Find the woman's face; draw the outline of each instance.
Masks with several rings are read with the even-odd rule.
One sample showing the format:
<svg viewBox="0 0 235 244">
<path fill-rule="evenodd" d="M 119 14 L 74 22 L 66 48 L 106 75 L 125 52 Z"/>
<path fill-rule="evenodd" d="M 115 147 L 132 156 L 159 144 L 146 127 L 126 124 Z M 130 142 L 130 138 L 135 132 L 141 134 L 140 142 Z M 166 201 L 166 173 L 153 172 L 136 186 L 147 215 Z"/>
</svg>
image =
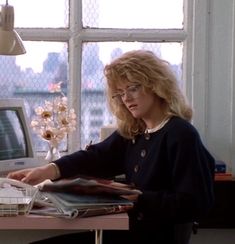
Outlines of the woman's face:
<svg viewBox="0 0 235 244">
<path fill-rule="evenodd" d="M 156 110 L 156 106 L 159 106 L 159 98 L 151 91 L 144 92 L 143 86 L 137 83 L 124 83 L 126 84 L 119 85 L 115 95 L 114 94 L 113 98 L 119 100 L 120 103 L 123 103 L 133 116 L 134 117 L 140 119 L 147 120 L 152 117 L 154 110 Z"/>
</svg>

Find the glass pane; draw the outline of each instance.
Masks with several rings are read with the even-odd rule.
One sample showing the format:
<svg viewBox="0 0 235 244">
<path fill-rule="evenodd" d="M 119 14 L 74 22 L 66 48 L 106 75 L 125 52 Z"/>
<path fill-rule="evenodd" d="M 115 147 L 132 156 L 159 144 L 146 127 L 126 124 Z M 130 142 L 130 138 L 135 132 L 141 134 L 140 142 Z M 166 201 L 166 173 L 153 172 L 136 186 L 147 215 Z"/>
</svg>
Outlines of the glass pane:
<svg viewBox="0 0 235 244">
<path fill-rule="evenodd" d="M 31 121 L 35 113 L 35 108 L 43 104 L 45 100 L 50 100 L 59 94 L 49 92 L 49 88 L 51 84 L 61 81 L 63 91 L 66 95 L 68 75 L 67 68 L 68 70 L 68 60 L 67 43 L 51 42 L 29 42 L 25 41 L 24 43 L 27 53 L 23 55 L 15 56 L 0 56 L 0 98 L 9 97 L 24 98 L 26 102 L 26 109 Z M 35 148 L 36 150 L 41 151 L 48 150 L 46 143 L 33 132 L 32 132 Z M 64 150 L 68 150 L 65 142 L 60 149 Z"/>
<path fill-rule="evenodd" d="M 14 7 L 15 17 L 15 27 L 34 27 L 51 28 L 68 27 L 68 20 L 69 16 L 68 9 L 68 4 L 69 0 L 19 0 L 12 0 L 8 3 Z"/>
<path fill-rule="evenodd" d="M 157 28 L 161 29 L 168 28 L 177 28 L 182 29 L 183 25 L 183 0 L 142 0 L 138 1 L 134 0 L 117 0 L 119 1 L 111 0 L 83 0 L 83 24 L 84 26 L 104 28 L 151 28 L 155 29 Z"/>
<path fill-rule="evenodd" d="M 182 73 L 182 51 L 183 43 L 144 43 L 136 42 L 132 43 L 128 42 L 103 42 L 101 43 L 83 43 L 82 68 L 82 79 L 81 110 L 81 145 L 83 149 L 91 140 L 94 142 L 99 142 L 100 130 L 101 126 L 109 124 L 113 122 L 113 118 L 109 111 L 106 103 L 105 90 L 105 81 L 103 75 L 103 67 L 113 59 L 119 56 L 124 52 L 135 49 L 145 49 L 154 51 L 158 56 L 166 60 L 170 63 L 178 78 L 181 88 L 183 84 L 181 79 Z"/>
</svg>

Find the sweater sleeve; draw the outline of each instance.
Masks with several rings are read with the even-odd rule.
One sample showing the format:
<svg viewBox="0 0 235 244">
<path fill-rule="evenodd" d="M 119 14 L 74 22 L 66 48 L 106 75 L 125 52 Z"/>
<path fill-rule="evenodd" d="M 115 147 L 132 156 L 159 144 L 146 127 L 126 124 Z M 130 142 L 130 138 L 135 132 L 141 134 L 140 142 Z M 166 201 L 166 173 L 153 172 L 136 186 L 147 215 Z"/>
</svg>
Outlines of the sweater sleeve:
<svg viewBox="0 0 235 244">
<path fill-rule="evenodd" d="M 87 150 L 80 150 L 69 155 L 64 156 L 54 162 L 59 168 L 61 174 L 61 178 L 73 177 L 77 175 L 87 175 L 97 177 L 111 177 L 123 173 L 123 163 L 122 165 L 124 155 L 126 141 L 117 133 L 119 132 L 114 132 L 113 134 L 103 141 L 99 143 L 91 145 Z"/>
</svg>

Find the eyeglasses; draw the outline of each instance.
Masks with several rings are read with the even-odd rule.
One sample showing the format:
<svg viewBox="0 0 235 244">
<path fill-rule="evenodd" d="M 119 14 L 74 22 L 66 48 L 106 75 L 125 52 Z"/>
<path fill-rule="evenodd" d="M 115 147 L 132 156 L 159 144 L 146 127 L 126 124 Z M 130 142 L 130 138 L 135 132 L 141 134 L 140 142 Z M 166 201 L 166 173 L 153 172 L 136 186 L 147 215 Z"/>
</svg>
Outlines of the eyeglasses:
<svg viewBox="0 0 235 244">
<path fill-rule="evenodd" d="M 112 96 L 112 99 L 116 100 L 119 103 L 123 103 L 123 100 L 125 95 L 132 98 L 137 98 L 139 95 L 140 88 L 143 87 L 139 84 L 135 84 L 137 85 L 131 85 L 125 89 L 126 90 L 120 93 L 116 93 L 116 94 Z"/>
</svg>

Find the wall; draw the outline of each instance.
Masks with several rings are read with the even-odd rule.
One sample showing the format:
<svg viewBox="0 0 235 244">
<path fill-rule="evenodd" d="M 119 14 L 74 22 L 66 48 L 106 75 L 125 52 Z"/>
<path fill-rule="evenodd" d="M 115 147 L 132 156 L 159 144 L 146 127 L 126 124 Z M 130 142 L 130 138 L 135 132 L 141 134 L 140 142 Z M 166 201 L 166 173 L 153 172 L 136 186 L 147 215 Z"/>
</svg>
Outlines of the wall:
<svg viewBox="0 0 235 244">
<path fill-rule="evenodd" d="M 235 58 L 234 47 L 234 24 L 235 0 L 209 0 L 205 1 L 197 0 L 198 4 L 194 10 L 194 14 L 197 18 L 197 14 L 203 11 L 205 12 L 205 18 L 197 19 L 193 27 L 192 52 L 193 59 L 192 70 L 192 85 L 190 88 L 192 91 L 192 99 L 195 110 L 194 123 L 201 133 L 202 137 L 209 149 L 217 159 L 225 161 L 230 169 L 235 175 L 235 121 L 234 108 L 235 100 L 233 92 L 234 80 L 234 62 Z"/>
<path fill-rule="evenodd" d="M 208 128 L 208 140 L 209 144 L 213 145 L 214 152 L 216 152 L 219 158 L 226 161 L 232 167 L 233 173 L 235 173 L 234 150 L 234 117 L 233 113 L 234 107 L 234 101 L 233 88 L 234 78 L 233 74 L 234 64 L 233 65 L 234 54 L 234 1 L 228 0 L 224 1 L 214 0 L 211 3 L 211 23 L 210 38 L 209 40 L 211 44 L 209 51 L 209 75 L 209 87 L 208 102 L 209 106 L 208 113 L 208 124 L 210 125 Z"/>
</svg>

